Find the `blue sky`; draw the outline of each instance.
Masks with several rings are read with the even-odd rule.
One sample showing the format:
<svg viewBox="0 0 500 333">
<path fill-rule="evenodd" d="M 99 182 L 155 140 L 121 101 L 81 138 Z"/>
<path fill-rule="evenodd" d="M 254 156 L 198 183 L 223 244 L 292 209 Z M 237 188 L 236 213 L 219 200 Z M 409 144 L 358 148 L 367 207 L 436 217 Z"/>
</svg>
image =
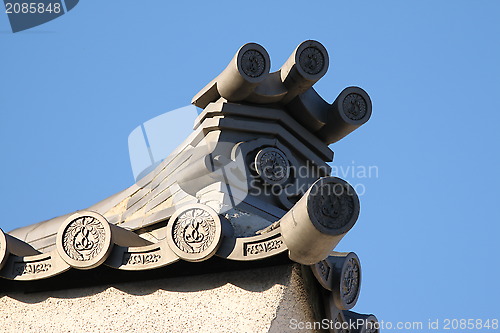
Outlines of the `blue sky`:
<svg viewBox="0 0 500 333">
<path fill-rule="evenodd" d="M 338 250 L 357 252 L 363 267 L 362 292 L 354 311 L 374 314 L 384 321 L 423 321 L 450 318 L 500 318 L 499 212 L 498 207 L 500 183 L 499 129 L 500 63 L 500 1 L 416 1 L 242 2 L 172 2 L 153 0 L 144 3 L 110 0 L 106 1 L 82 1 L 72 11 L 51 22 L 27 31 L 11 34 L 6 14 L 0 13 L 0 139 L 2 187 L 0 227 L 6 231 L 86 207 L 133 184 L 126 138 L 134 128 L 154 117 L 189 104 L 193 95 L 225 67 L 240 45 L 253 41 L 265 46 L 271 57 L 271 69 L 276 71 L 300 42 L 311 38 L 322 42 L 330 53 L 330 71 L 316 86 L 320 94 L 331 102 L 345 86 L 356 85 L 366 89 L 373 101 L 373 117 L 366 125 L 333 146 L 336 166 L 376 166 L 379 174 L 370 178 L 345 177 L 349 182 L 365 186 L 359 222 L 340 244 Z"/>
</svg>

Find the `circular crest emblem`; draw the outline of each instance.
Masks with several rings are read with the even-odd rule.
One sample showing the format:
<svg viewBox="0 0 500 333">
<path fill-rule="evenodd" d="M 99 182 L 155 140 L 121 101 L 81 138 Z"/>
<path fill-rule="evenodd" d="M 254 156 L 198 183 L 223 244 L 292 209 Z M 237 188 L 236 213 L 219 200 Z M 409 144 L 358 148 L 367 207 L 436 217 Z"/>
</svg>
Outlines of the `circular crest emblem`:
<svg viewBox="0 0 500 333">
<path fill-rule="evenodd" d="M 344 98 L 342 106 L 345 114 L 349 119 L 354 120 L 359 120 L 365 117 L 367 110 L 367 104 L 365 100 L 362 95 L 355 93 L 350 93 Z"/>
<path fill-rule="evenodd" d="M 344 310 L 348 310 L 354 307 L 359 296 L 361 281 L 361 267 L 358 256 L 351 251 L 342 262 L 342 265 L 338 269 L 338 278 L 336 278 L 332 292 L 336 306 L 340 309 Z"/>
<path fill-rule="evenodd" d="M 258 152 L 255 158 L 255 164 L 256 170 L 259 175 L 265 183 L 272 185 L 277 184 L 282 184 L 286 182 L 289 178 L 290 172 L 290 164 L 284 152 L 276 148 L 272 147 L 268 147 L 263 149 Z"/>
<path fill-rule="evenodd" d="M 66 220 L 61 226 L 57 235 L 57 249 L 62 258 L 71 266 L 81 269 L 88 269 L 96 267 L 106 260 L 112 248 L 111 237 L 111 229 L 106 219 L 101 215 L 94 212 L 79 212 Z"/>
<path fill-rule="evenodd" d="M 213 256 L 219 247 L 222 239 L 222 227 L 220 218 L 216 212 L 211 208 L 205 205 L 199 204 L 191 204 L 175 212 L 170 219 L 167 228 L 167 240 L 172 251 L 182 259 L 189 261 L 202 261 L 208 259 Z"/>
<path fill-rule="evenodd" d="M 342 234 L 350 230 L 357 220 L 359 213 L 359 200 L 357 194 L 350 184 L 336 177 L 326 177 L 319 180 L 311 187 L 308 199 L 308 207 L 312 222 L 318 227 L 325 232 L 333 235 Z"/>
<path fill-rule="evenodd" d="M 264 73 L 266 66 L 265 59 L 263 55 L 257 50 L 253 49 L 250 49 L 243 53 L 241 60 L 241 67 L 244 73 L 250 77 L 254 78 L 260 76 Z"/>
<path fill-rule="evenodd" d="M 356 301 L 359 293 L 360 277 L 360 267 L 357 258 L 351 257 L 346 261 L 342 275 L 341 286 L 341 290 L 343 301 L 347 304 L 351 304 Z"/>
<path fill-rule="evenodd" d="M 300 54 L 299 58 L 299 62 L 302 69 L 308 74 L 315 75 L 322 71 L 324 67 L 325 61 L 323 53 L 315 46 L 311 46 L 305 48 Z"/>
</svg>

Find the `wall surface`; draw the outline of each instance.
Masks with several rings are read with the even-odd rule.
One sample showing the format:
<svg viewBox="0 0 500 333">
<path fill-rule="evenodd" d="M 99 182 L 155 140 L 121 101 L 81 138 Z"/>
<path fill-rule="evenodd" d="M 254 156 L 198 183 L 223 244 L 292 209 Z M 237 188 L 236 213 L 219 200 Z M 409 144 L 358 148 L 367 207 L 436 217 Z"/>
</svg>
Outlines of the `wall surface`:
<svg viewBox="0 0 500 333">
<path fill-rule="evenodd" d="M 96 287 L 26 294 L 22 293 L 13 293 L 0 296 L 0 332 L 211 332 L 290 332 L 290 319 L 305 322 L 315 321 L 298 265 L 286 265 L 258 269 L 188 277 L 119 284 L 111 286 Z"/>
</svg>

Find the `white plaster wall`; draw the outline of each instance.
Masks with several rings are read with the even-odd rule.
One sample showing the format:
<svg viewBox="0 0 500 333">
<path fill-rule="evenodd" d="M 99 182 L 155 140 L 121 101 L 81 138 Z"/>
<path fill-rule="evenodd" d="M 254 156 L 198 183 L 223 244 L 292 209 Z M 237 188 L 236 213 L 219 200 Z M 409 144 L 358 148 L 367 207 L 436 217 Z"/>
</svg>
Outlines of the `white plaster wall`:
<svg viewBox="0 0 500 333">
<path fill-rule="evenodd" d="M 290 319 L 294 318 L 300 321 L 315 321 L 304 288 L 299 266 L 287 265 L 261 269 L 169 279 L 119 284 L 112 286 L 86 288 L 28 294 L 14 293 L 0 296 L 0 332 L 270 332 L 290 332 Z"/>
</svg>

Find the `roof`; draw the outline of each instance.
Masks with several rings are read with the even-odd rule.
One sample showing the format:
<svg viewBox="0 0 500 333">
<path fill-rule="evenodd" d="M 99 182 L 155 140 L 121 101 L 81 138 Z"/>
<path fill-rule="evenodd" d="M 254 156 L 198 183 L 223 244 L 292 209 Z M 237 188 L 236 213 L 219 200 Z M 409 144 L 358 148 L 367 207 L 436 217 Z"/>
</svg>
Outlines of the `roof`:
<svg viewBox="0 0 500 333">
<path fill-rule="evenodd" d="M 193 104 L 204 109 L 195 122 L 193 131 L 179 147 L 150 173 L 132 186 L 86 209 L 5 233 L 0 230 L 0 277 L 24 283 L 50 279 L 67 274 L 75 275 L 104 268 L 108 271 L 147 271 L 175 265 L 183 268 L 182 262 L 203 266 L 201 262 L 253 262 L 265 264 L 266 260 L 288 257 L 298 263 L 326 268 L 336 245 L 355 223 L 359 213 L 359 200 L 353 188 L 341 179 L 329 176 L 333 154 L 328 144 L 338 141 L 366 122 L 371 117 L 371 100 L 363 89 L 355 87 L 345 88 L 333 103 L 327 103 L 312 87 L 327 72 L 329 61 L 326 49 L 317 41 L 302 42 L 278 71 L 270 74 L 270 58 L 263 46 L 253 43 L 246 44 L 240 48 L 225 70 L 194 96 Z"/>
</svg>

